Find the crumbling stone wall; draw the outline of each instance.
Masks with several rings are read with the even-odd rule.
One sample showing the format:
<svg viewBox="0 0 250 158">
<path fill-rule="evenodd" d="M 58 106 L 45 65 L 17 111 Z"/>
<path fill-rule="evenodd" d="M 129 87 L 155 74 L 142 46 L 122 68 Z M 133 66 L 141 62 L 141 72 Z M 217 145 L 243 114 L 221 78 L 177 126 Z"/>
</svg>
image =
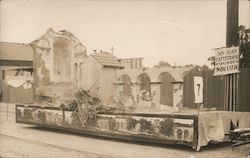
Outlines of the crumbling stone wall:
<svg viewBox="0 0 250 158">
<path fill-rule="evenodd" d="M 53 53 L 54 51 L 53 58 L 53 71 L 54 81 L 60 82 L 61 81 L 66 81 L 66 82 L 71 80 L 71 59 L 71 51 L 74 50 L 70 47 L 73 47 L 66 41 L 68 40 L 60 39 L 56 39 L 56 40 L 53 44 Z"/>
<path fill-rule="evenodd" d="M 65 30 L 57 32 L 50 28 L 45 34 L 36 40 L 31 43 L 31 45 L 34 51 L 34 74 L 35 96 L 39 97 L 61 98 L 61 100 L 65 99 L 64 95 L 68 95 L 70 90 L 72 94 L 74 90 L 78 85 L 76 81 L 80 80 L 79 74 L 75 77 L 74 64 L 80 65 L 86 57 L 86 49 L 75 36 L 71 33 Z"/>
</svg>

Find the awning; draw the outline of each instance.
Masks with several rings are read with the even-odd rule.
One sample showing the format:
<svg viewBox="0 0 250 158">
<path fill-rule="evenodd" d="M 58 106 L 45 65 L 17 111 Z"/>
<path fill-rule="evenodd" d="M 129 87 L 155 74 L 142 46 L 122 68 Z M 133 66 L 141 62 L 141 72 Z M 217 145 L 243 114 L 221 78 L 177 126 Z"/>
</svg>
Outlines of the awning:
<svg viewBox="0 0 250 158">
<path fill-rule="evenodd" d="M 33 61 L 29 61 L 19 60 L 1 60 L 0 58 L 0 66 L 33 66 Z"/>
<path fill-rule="evenodd" d="M 30 66 L 0 66 L 0 71 L 5 70 L 11 70 L 24 69 L 29 69 L 34 67 Z"/>
</svg>

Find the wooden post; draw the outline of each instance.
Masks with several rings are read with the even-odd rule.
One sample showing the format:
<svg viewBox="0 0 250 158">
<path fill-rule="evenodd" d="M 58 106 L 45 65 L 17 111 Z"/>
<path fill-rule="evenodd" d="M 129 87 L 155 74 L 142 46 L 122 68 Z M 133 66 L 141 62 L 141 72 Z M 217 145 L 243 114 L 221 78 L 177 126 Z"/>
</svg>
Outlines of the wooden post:
<svg viewBox="0 0 250 158">
<path fill-rule="evenodd" d="M 202 104 L 198 103 L 197 104 L 198 108 L 197 106 L 198 110 L 198 116 L 200 112 L 200 105 Z"/>
<path fill-rule="evenodd" d="M 238 13 L 239 4 L 239 0 L 227 0 L 227 21 L 226 40 L 226 46 L 229 47 L 235 46 L 238 45 L 238 19 L 239 11 Z M 230 74 L 226 76 L 226 81 L 227 83 L 225 93 L 226 91 L 226 106 L 228 108 L 223 110 L 233 111 L 236 111 L 237 102 L 238 98 L 237 96 L 238 88 L 238 75 L 236 74 Z"/>
<path fill-rule="evenodd" d="M 7 120 L 8 122 L 8 118 L 9 106 L 9 102 L 10 98 L 9 100 L 10 95 L 9 90 L 9 85 L 8 87 L 8 97 L 7 108 L 7 112 L 6 116 L 7 114 L 6 118 L 7 116 Z"/>
</svg>

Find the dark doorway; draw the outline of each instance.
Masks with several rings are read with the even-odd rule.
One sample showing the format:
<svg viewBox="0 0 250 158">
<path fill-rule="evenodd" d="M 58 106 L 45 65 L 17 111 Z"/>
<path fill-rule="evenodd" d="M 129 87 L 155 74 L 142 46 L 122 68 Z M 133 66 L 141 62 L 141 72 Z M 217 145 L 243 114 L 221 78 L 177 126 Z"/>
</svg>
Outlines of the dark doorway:
<svg viewBox="0 0 250 158">
<path fill-rule="evenodd" d="M 168 105 L 169 106 L 173 106 L 173 85 L 174 84 L 170 83 L 176 80 L 167 72 L 164 72 L 160 74 L 158 78 L 161 82 L 160 89 L 160 104 Z"/>
<path fill-rule="evenodd" d="M 151 87 L 150 80 L 149 76 L 145 73 L 142 74 L 138 76 L 138 80 L 140 87 L 140 92 L 144 90 L 149 91 L 151 95 Z"/>
</svg>

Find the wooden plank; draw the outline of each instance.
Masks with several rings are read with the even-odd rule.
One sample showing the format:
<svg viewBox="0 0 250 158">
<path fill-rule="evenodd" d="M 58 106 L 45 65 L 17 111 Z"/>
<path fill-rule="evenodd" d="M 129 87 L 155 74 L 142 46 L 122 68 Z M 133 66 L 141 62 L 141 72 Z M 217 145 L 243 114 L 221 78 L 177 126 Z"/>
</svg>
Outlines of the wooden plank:
<svg viewBox="0 0 250 158">
<path fill-rule="evenodd" d="M 238 88 L 239 97 L 238 102 L 239 106 L 238 104 L 238 109 L 236 110 L 241 111 L 250 111 L 250 96 L 249 98 L 250 94 L 250 68 L 242 68 L 239 75 L 239 90 Z"/>
</svg>

